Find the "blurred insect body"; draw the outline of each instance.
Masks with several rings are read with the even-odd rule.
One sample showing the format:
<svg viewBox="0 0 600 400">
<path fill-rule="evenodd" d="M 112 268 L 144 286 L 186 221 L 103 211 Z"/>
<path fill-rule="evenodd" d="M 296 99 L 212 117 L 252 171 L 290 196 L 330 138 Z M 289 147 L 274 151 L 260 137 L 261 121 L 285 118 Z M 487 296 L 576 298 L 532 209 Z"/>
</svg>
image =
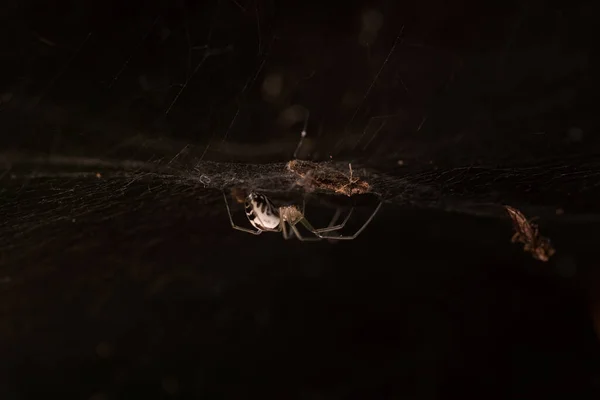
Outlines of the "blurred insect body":
<svg viewBox="0 0 600 400">
<path fill-rule="evenodd" d="M 255 230 L 242 227 L 235 224 L 229 206 L 227 197 L 224 192 L 224 198 L 232 228 L 248 233 L 258 235 L 264 232 L 282 232 L 285 239 L 290 239 L 295 235 L 299 240 L 303 241 L 327 239 L 338 240 L 354 240 L 366 228 L 379 210 L 383 203 L 379 204 L 371 215 L 358 231 L 352 235 L 345 235 L 331 236 L 326 234 L 330 232 L 334 232 L 343 229 L 353 212 L 352 208 L 341 224 L 335 225 L 340 214 L 338 209 L 328 227 L 316 229 L 309 223 L 304 214 L 304 204 L 302 212 L 298 207 L 292 205 L 277 207 L 264 195 L 256 192 L 252 192 L 245 198 L 245 209 L 247 217 Z M 303 237 L 297 227 L 298 223 L 314 235 L 314 237 Z"/>
<path fill-rule="evenodd" d="M 545 238 L 540 235 L 538 226 L 530 221 L 518 210 L 509 206 L 505 206 L 505 208 L 512 220 L 515 232 L 511 240 L 514 243 L 519 242 L 524 244 L 524 251 L 531 253 L 534 258 L 545 262 L 555 253 L 555 250 L 550 243 L 549 239 Z"/>
</svg>

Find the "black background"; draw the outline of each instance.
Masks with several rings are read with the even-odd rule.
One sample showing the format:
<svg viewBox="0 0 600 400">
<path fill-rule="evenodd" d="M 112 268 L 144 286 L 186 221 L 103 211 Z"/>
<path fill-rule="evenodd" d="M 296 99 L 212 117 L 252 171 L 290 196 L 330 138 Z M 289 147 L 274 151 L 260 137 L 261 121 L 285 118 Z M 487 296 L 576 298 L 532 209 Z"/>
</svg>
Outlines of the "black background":
<svg viewBox="0 0 600 400">
<path fill-rule="evenodd" d="M 597 124 L 593 118 L 593 2 L 454 2 L 428 1 L 318 2 L 221 0 L 209 2 L 174 1 L 132 2 L 4 2 L 1 7 L 0 127 L 1 131 L 0 336 L 2 398 L 31 398 L 59 394 L 63 398 L 299 398 L 545 398 L 551 395 L 597 398 L 600 382 L 597 339 L 595 333 L 599 196 Z M 297 156 L 312 161 L 351 163 L 357 173 L 368 170 L 385 204 L 371 225 L 356 241 L 303 243 L 268 232 L 256 237 L 230 229 L 220 189 L 259 187 L 299 202 L 301 195 L 281 187 L 282 163 L 292 159 L 308 111 L 307 137 Z M 548 263 L 538 262 L 511 241 L 511 224 L 499 206 L 508 203 L 536 217 L 544 235 L 550 237 L 558 252 Z M 324 197 L 309 196 L 309 214 L 324 221 L 334 212 Z M 378 200 L 368 195 L 352 227 L 358 227 Z M 244 224 L 240 206 L 235 219 Z"/>
</svg>

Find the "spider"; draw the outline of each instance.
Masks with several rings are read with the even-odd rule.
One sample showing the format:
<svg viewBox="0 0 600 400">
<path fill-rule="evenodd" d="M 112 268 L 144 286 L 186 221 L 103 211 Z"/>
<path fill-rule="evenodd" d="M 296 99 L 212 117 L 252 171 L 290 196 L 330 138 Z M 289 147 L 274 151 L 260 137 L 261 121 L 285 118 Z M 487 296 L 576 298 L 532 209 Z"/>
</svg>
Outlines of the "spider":
<svg viewBox="0 0 600 400">
<path fill-rule="evenodd" d="M 242 227 L 235 224 L 233 220 L 226 195 L 223 193 L 226 206 L 232 228 L 244 232 L 256 235 L 266 232 L 282 232 L 285 239 L 290 239 L 295 235 L 300 241 L 308 241 L 325 239 L 340 240 L 354 240 L 367 227 L 381 207 L 383 203 L 379 204 L 371 215 L 358 231 L 352 235 L 327 236 L 325 233 L 338 231 L 344 227 L 352 214 L 353 210 L 352 208 L 341 224 L 334 225 L 340 214 L 339 209 L 337 210 L 328 227 L 316 229 L 309 223 L 304 214 L 304 203 L 302 211 L 297 207 L 292 205 L 277 207 L 263 194 L 256 192 L 251 192 L 245 199 L 245 207 L 247 218 L 256 230 Z M 310 232 L 316 237 L 303 237 L 295 225 L 300 224 Z"/>
</svg>

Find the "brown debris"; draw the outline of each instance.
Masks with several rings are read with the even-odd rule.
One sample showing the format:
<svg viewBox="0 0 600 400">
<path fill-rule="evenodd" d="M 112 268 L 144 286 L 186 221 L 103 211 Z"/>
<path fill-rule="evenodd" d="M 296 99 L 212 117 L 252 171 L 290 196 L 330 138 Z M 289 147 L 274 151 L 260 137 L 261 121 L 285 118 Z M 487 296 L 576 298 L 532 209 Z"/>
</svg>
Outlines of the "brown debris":
<svg viewBox="0 0 600 400">
<path fill-rule="evenodd" d="M 297 184 L 304 187 L 308 191 L 312 191 L 318 189 L 331 191 L 348 196 L 370 192 L 371 187 L 367 182 L 359 178 L 353 176 L 351 164 L 349 164 L 349 176 L 332 167 L 325 165 L 308 161 L 292 160 L 285 165 L 289 171 L 295 174 L 299 177 Z"/>
<path fill-rule="evenodd" d="M 239 188 L 235 187 L 231 189 L 231 195 L 235 200 L 237 203 L 242 204 L 245 202 L 246 195 L 247 195 L 245 191 Z"/>
<path fill-rule="evenodd" d="M 512 220 L 515 232 L 511 240 L 512 244 L 518 242 L 524 244 L 524 251 L 530 252 L 535 259 L 546 262 L 555 252 L 555 250 L 550 243 L 549 239 L 545 238 L 540 235 L 538 226 L 529 220 L 518 210 L 509 206 L 504 206 Z"/>
</svg>

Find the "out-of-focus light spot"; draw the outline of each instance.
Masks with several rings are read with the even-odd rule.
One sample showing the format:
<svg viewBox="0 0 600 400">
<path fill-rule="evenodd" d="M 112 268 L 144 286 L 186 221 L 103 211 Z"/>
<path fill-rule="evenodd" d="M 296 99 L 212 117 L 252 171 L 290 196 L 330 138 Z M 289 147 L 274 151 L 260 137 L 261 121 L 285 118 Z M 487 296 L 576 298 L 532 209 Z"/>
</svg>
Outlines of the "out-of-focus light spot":
<svg viewBox="0 0 600 400">
<path fill-rule="evenodd" d="M 38 40 L 43 43 L 51 47 L 55 47 L 56 45 L 56 43 L 46 38 L 39 35 L 37 35 Z"/>
<path fill-rule="evenodd" d="M 557 208 L 555 211 L 556 215 L 563 215 L 564 213 L 564 209 L 560 208 Z"/>
<path fill-rule="evenodd" d="M 105 342 L 100 342 L 96 347 L 96 353 L 100 359 L 107 359 L 113 356 L 113 349 L 111 345 L 109 343 Z"/>
<path fill-rule="evenodd" d="M 556 265 L 556 272 L 560 275 L 568 278 L 572 277 L 576 274 L 577 270 L 577 266 L 575 260 L 570 257 L 562 257 L 557 260 Z"/>
<path fill-rule="evenodd" d="M 146 75 L 140 75 L 138 78 L 138 82 L 142 90 L 146 91 L 150 91 L 151 89 L 151 87 L 147 78 Z"/>
<path fill-rule="evenodd" d="M 10 92 L 6 92 L 0 95 L 0 103 L 9 103 L 13 96 L 14 95 Z"/>
<path fill-rule="evenodd" d="M 179 384 L 177 379 L 173 377 L 164 377 L 162 381 L 162 385 L 163 389 L 167 394 L 172 395 L 176 395 L 179 390 Z"/>
<path fill-rule="evenodd" d="M 584 134 L 582 129 L 578 127 L 570 127 L 567 133 L 568 140 L 572 142 L 581 142 L 583 139 Z"/>
<path fill-rule="evenodd" d="M 403 166 L 404 165 L 404 161 L 402 160 L 398 160 L 397 163 L 399 166 Z"/>
<path fill-rule="evenodd" d="M 160 33 L 161 42 L 163 42 L 169 37 L 171 33 L 170 29 L 164 27 L 160 30 L 159 35 Z"/>
<path fill-rule="evenodd" d="M 283 85 L 283 78 L 281 74 L 274 73 L 267 76 L 266 77 L 263 82 L 262 87 L 263 96 L 264 100 L 268 101 L 272 101 L 277 99 L 280 95 L 282 91 Z"/>
<path fill-rule="evenodd" d="M 359 36 L 359 43 L 364 46 L 368 46 L 372 44 L 376 39 L 381 28 L 383 24 L 383 17 L 382 13 L 376 10 L 369 10 L 362 14 L 362 27 L 361 32 Z"/>
<path fill-rule="evenodd" d="M 307 113 L 307 109 L 300 105 L 293 105 L 283 110 L 278 116 L 277 123 L 280 127 L 284 129 L 288 129 L 295 124 L 305 120 Z"/>
<path fill-rule="evenodd" d="M 107 400 L 108 398 L 109 397 L 105 394 L 100 392 L 96 393 L 94 393 L 90 398 L 89 396 L 89 400 Z"/>
<path fill-rule="evenodd" d="M 361 98 L 358 94 L 351 91 L 347 91 L 343 96 L 341 101 L 341 105 L 344 107 L 350 108 L 354 108 L 358 106 L 361 102 Z"/>
<path fill-rule="evenodd" d="M 96 178 L 102 178 L 102 177 L 101 173 L 97 173 L 95 174 Z"/>
</svg>

